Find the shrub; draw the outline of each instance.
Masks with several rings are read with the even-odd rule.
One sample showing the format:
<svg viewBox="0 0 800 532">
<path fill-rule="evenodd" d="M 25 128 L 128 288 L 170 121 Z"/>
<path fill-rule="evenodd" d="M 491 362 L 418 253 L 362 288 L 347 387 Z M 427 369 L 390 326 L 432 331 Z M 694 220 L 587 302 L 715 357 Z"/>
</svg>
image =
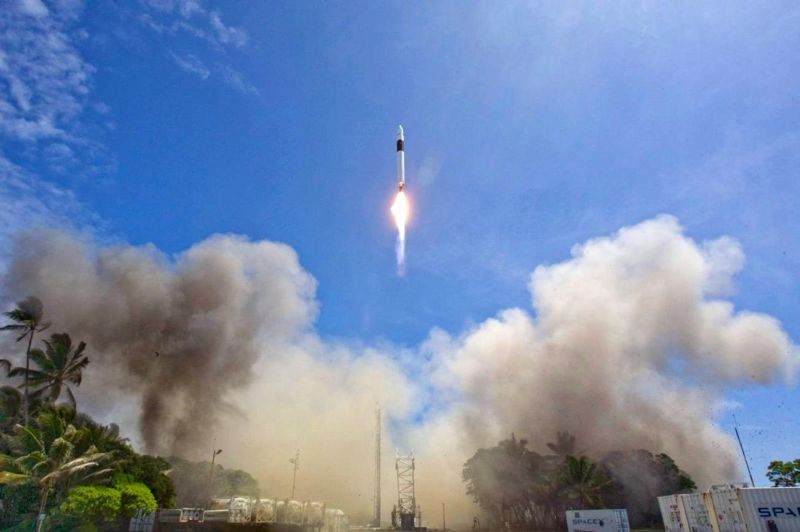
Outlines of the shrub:
<svg viewBox="0 0 800 532">
<path fill-rule="evenodd" d="M 77 516 L 84 522 L 94 523 L 104 521 L 112 521 L 118 516 L 121 506 L 121 492 L 113 488 L 100 486 L 80 486 L 72 489 L 60 508 L 65 514 Z"/>
<path fill-rule="evenodd" d="M 120 492 L 121 498 L 120 512 L 123 517 L 132 517 L 139 511 L 146 513 L 151 513 L 156 509 L 157 505 L 155 498 L 147 486 L 142 483 L 124 483 L 116 486 L 116 489 Z"/>
</svg>

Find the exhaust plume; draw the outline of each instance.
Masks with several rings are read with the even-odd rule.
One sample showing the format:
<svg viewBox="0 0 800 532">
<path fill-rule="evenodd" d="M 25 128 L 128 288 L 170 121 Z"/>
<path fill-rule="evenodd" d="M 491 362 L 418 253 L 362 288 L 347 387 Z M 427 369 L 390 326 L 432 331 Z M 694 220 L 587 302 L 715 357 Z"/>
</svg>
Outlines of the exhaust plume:
<svg viewBox="0 0 800 532">
<path fill-rule="evenodd" d="M 676 219 L 665 215 L 575 246 L 568 260 L 534 269 L 530 282 L 532 309 L 510 308 L 463 332 L 449 333 L 433 327 L 424 343 L 414 348 L 334 342 L 319 337 L 312 328 L 316 314 L 315 283 L 288 246 L 217 235 L 172 258 L 150 247 L 115 246 L 99 248 L 68 233 L 36 231 L 19 236 L 4 284 L 7 302 L 29 295 L 40 297 L 52 326 L 88 342 L 92 364 L 77 397 L 80 405 L 103 420 L 121 420 L 135 404 L 143 444 L 157 452 L 207 453 L 212 431 L 228 466 L 245 469 L 259 479 L 264 496 L 287 497 L 291 487 L 291 455 L 300 447 L 304 462 L 297 479 L 297 498 L 323 500 L 356 516 L 370 517 L 373 465 L 373 405 L 379 401 L 385 414 L 384 448 L 416 452 L 417 496 L 424 513 L 447 501 L 449 523 L 470 522 L 476 511 L 466 495 L 460 478 L 462 465 L 478 448 L 491 446 L 515 432 L 540 452 L 563 429 L 577 436 L 577 447 L 596 459 L 610 451 L 642 448 L 671 455 L 701 486 L 741 478 L 734 442 L 714 422 L 727 388 L 789 381 L 797 368 L 798 350 L 773 316 L 737 310 L 724 297 L 732 292 L 733 277 L 745 264 L 740 244 L 727 237 L 700 244 L 685 236 Z M 383 493 L 396 493 L 392 473 L 383 476 Z M 392 453 L 385 453 L 384 471 L 393 472 Z"/>
<path fill-rule="evenodd" d="M 405 239 L 406 225 L 409 214 L 409 204 L 404 191 L 400 190 L 396 196 L 392 206 L 391 211 L 397 225 L 398 233 L 396 248 L 396 254 L 398 274 L 403 276 L 405 269 Z"/>
</svg>

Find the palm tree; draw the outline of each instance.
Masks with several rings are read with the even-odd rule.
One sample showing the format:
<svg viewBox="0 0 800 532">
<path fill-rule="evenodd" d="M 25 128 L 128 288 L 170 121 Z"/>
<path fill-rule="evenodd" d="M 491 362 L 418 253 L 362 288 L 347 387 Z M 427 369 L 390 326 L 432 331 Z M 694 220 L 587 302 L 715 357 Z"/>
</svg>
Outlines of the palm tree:
<svg viewBox="0 0 800 532">
<path fill-rule="evenodd" d="M 562 432 L 558 430 L 557 435 L 557 439 L 555 443 L 546 443 L 547 447 L 551 449 L 557 456 L 567 456 L 575 454 L 575 448 L 576 438 L 567 431 Z"/>
<path fill-rule="evenodd" d="M 82 372 L 89 363 L 89 359 L 83 354 L 86 346 L 85 342 L 81 342 L 73 349 L 72 341 L 69 335 L 65 333 L 52 334 L 49 340 L 44 340 L 45 351 L 37 348 L 30 351 L 30 357 L 39 369 L 15 368 L 8 373 L 12 377 L 24 374 L 29 385 L 33 387 L 40 387 L 32 394 L 54 403 L 60 398 L 62 390 L 66 390 L 70 404 L 75 407 L 76 401 L 70 385 L 80 386 L 82 379 Z"/>
<path fill-rule="evenodd" d="M 111 458 L 111 453 L 98 451 L 94 446 L 80 453 L 75 444 L 80 432 L 73 424 L 66 422 L 60 409 L 49 409 L 40 413 L 32 426 L 26 427 L 17 424 L 13 434 L 6 437 L 11 451 L 7 454 L 0 454 L 0 484 L 33 484 L 40 490 L 40 515 L 37 531 L 41 530 L 43 522 L 42 517 L 47 507 L 47 502 L 51 491 L 61 489 L 62 493 L 72 484 L 84 484 L 97 482 L 107 478 L 113 468 L 97 469 Z"/>
<path fill-rule="evenodd" d="M 597 465 L 593 463 L 585 457 L 577 458 L 573 456 L 566 456 L 564 463 L 562 477 L 563 488 L 567 496 L 578 504 L 594 508 L 602 507 L 603 503 L 602 497 L 607 493 L 612 486 L 612 482 Z"/>
<path fill-rule="evenodd" d="M 26 352 L 26 370 L 29 369 L 29 360 L 34 333 L 44 331 L 50 325 L 42 323 L 43 311 L 43 306 L 41 301 L 34 296 L 30 296 L 25 299 L 18 302 L 16 308 L 4 314 L 15 323 L 0 327 L 0 330 L 9 330 L 21 332 L 20 336 L 17 339 L 17 343 L 27 337 L 28 341 Z M 27 426 L 29 419 L 29 403 L 27 374 L 26 372 L 24 386 L 23 415 L 25 425 Z M 4 361 L 7 371 L 11 368 L 8 361 Z"/>
</svg>

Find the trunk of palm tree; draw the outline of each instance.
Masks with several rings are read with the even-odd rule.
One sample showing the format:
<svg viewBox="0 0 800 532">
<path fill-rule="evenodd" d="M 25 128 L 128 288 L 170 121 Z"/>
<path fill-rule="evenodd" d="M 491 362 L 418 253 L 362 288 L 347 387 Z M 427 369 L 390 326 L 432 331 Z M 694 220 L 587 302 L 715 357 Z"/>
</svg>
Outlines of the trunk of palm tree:
<svg viewBox="0 0 800 532">
<path fill-rule="evenodd" d="M 30 331 L 29 341 L 26 352 L 26 371 L 24 377 L 24 395 L 23 408 L 24 426 L 28 428 L 29 422 L 29 405 L 28 382 L 28 378 L 31 346 L 35 330 L 34 326 Z"/>
<path fill-rule="evenodd" d="M 45 518 L 45 512 L 47 500 L 49 492 L 49 485 L 46 485 L 43 490 L 39 512 L 37 519 L 37 525 L 36 532 L 40 532 L 42 531 Z"/>
</svg>

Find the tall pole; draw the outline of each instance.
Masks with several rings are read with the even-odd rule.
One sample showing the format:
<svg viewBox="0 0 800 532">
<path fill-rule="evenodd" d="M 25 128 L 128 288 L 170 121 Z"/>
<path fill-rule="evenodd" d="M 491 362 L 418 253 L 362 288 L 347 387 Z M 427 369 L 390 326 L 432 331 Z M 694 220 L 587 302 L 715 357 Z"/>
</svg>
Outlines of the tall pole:
<svg viewBox="0 0 800 532">
<path fill-rule="evenodd" d="M 736 420 L 735 415 L 733 415 L 735 432 L 744 460 L 750 480 L 751 486 L 756 487 L 754 482 L 749 464 L 738 430 L 738 425 Z"/>
<path fill-rule="evenodd" d="M 216 456 L 222 452 L 222 449 L 218 449 L 217 450 L 215 446 L 212 450 L 212 457 L 209 475 L 209 482 L 208 484 L 209 496 L 208 498 L 210 502 L 214 495 L 213 486 L 215 460 Z"/>
<path fill-rule="evenodd" d="M 443 523 L 442 530 L 444 531 L 448 530 L 446 528 L 446 521 L 445 504 L 446 503 L 442 502 L 442 519 Z"/>
<path fill-rule="evenodd" d="M 299 449 L 297 448 L 295 458 L 290 460 L 294 465 L 293 470 L 293 480 L 291 494 L 291 499 L 294 500 L 296 481 L 296 477 L 297 471 L 299 467 Z"/>
<path fill-rule="evenodd" d="M 377 527 L 381 527 L 381 475 L 380 471 L 381 461 L 381 411 L 380 407 L 376 405 L 376 409 L 375 413 L 376 417 L 375 440 L 375 468 L 374 505 L 373 526 Z"/>
</svg>

